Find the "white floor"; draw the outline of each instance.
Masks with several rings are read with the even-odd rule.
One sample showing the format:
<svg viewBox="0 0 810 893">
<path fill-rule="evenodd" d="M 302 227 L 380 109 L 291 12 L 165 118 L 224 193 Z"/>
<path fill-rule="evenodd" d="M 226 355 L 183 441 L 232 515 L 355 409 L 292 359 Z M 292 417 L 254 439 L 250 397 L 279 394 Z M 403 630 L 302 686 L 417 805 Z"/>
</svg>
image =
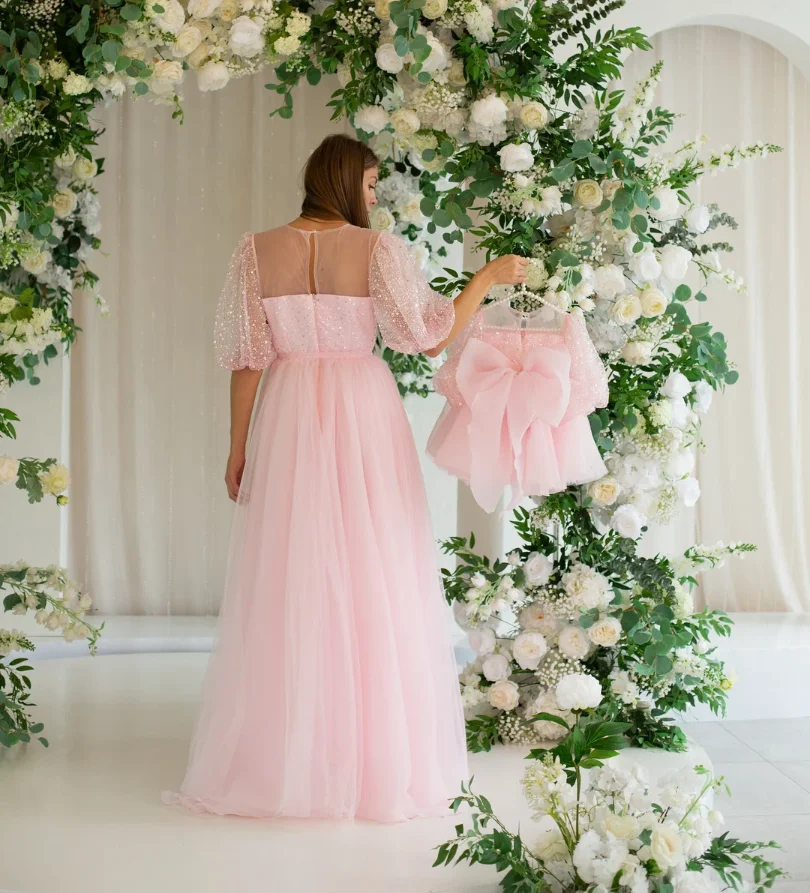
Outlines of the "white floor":
<svg viewBox="0 0 810 893">
<path fill-rule="evenodd" d="M 40 661 L 35 669 L 36 713 L 45 723 L 50 749 L 34 746 L 0 752 L 0 887 L 15 893 L 163 893 L 229 893 L 233 890 L 289 893 L 494 893 L 498 889 L 494 870 L 484 866 L 432 869 L 432 849 L 452 835 L 454 819 L 417 821 L 390 826 L 353 823 L 201 817 L 161 805 L 160 789 L 175 787 L 181 779 L 207 654 L 165 652 Z M 777 839 L 786 849 L 779 857 L 793 876 L 773 889 L 783 893 L 810 893 L 810 717 L 781 720 L 690 723 L 687 732 L 707 750 L 717 772 L 726 775 L 735 796 L 717 801 L 733 835 L 748 839 Z M 476 788 L 487 795 L 512 828 L 519 819 L 526 838 L 533 836 L 519 790 L 523 752 L 503 748 L 470 758 Z"/>
</svg>

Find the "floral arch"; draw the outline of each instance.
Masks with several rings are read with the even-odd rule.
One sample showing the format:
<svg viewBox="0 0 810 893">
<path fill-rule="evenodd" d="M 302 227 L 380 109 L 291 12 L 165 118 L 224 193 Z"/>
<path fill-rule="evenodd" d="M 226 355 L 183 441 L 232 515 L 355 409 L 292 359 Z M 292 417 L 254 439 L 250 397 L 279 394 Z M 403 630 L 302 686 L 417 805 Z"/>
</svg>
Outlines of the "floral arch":
<svg viewBox="0 0 810 893">
<path fill-rule="evenodd" d="M 270 114 L 293 117 L 292 88 L 336 73 L 340 83 L 330 102 L 335 118 L 347 117 L 381 158 L 380 202 L 373 225 L 399 232 L 434 273 L 434 287 L 453 294 L 470 275 L 442 269 L 447 248 L 470 232 L 486 255 L 517 253 L 532 258 L 528 280 L 510 296 L 515 307 L 526 310 L 544 304 L 586 317 L 591 336 L 610 371 L 610 404 L 590 419 L 611 474 L 586 488 L 573 487 L 513 516 L 524 546 L 504 559 L 476 554 L 474 539 L 451 538 L 443 546 L 459 560 L 445 580 L 446 594 L 478 657 L 460 676 L 465 704 L 484 711 L 467 722 L 471 749 L 489 748 L 494 741 L 561 737 L 565 727 L 533 715 L 567 716 L 553 689 L 564 674 L 581 671 L 599 681 L 607 713 L 626 722 L 631 743 L 681 750 L 686 739 L 665 714 L 700 701 L 722 712 L 729 682 L 709 640 L 731 630 L 723 612 L 694 610 L 690 593 L 696 571 L 752 546 L 695 547 L 679 558 L 640 558 L 636 543 L 650 520 L 664 521 L 699 497 L 692 448 L 714 392 L 736 381 L 722 334 L 690 320 L 691 301 L 705 301 L 704 284 L 716 279 L 739 291 L 745 287 L 720 259 L 732 247 L 712 234 L 733 221 L 718 208 L 694 204 L 688 190 L 701 176 L 777 150 L 765 142 L 707 153 L 699 141 L 663 150 L 675 116 L 654 103 L 660 65 L 628 93 L 611 86 L 621 75 L 623 53 L 649 47 L 640 29 L 600 26 L 624 0 L 340 0 L 308 4 L 283 0 L 109 0 L 0 0 L 0 158 L 0 394 L 14 383 L 38 381 L 39 369 L 78 335 L 70 310 L 74 290 L 88 291 L 105 310 L 90 263 L 101 241 L 94 179 L 104 171 L 89 114 L 97 103 L 132 93 L 166 105 L 182 120 L 181 87 L 193 78 L 204 92 L 273 65 L 278 105 Z M 5 610 L 36 613 L 37 621 L 94 647 L 99 634 L 86 617 L 91 602 L 60 568 L 33 568 L 21 563 L 0 567 Z M 8 746 L 40 734 L 26 707 L 29 684 L 24 656 L 0 664 L 0 743 Z M 2 457 L 0 482 L 15 482 L 36 502 L 46 493 L 65 503 L 68 472 L 54 460 Z M 385 351 L 403 395 L 428 393 L 432 365 L 425 359 Z M 0 655 L 34 647 L 23 635 L 0 634 Z M 0 407 L 0 436 L 14 437 L 15 414 Z"/>
</svg>

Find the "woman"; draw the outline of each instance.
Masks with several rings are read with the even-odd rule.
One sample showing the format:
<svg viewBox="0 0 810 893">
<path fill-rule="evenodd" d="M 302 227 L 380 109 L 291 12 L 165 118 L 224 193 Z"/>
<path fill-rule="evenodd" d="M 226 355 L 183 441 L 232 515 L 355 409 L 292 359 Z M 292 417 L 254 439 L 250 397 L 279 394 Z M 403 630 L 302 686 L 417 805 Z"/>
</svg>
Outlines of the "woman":
<svg viewBox="0 0 810 893">
<path fill-rule="evenodd" d="M 218 311 L 215 342 L 219 363 L 233 371 L 231 386 L 231 449 L 225 478 L 229 496 L 237 502 L 217 643 L 205 678 L 202 706 L 181 793 L 164 792 L 164 801 L 211 813 L 256 816 L 352 817 L 396 822 L 419 816 L 444 815 L 467 771 L 462 708 L 423 480 L 409 425 L 393 378 L 385 363 L 372 353 L 378 325 L 388 346 L 400 352 L 438 354 L 465 326 L 492 284 L 523 282 L 527 260 L 510 255 L 487 264 L 452 302 L 431 290 L 403 239 L 368 229 L 368 209 L 376 203 L 377 159 L 368 146 L 340 134 L 326 138 L 306 163 L 302 214 L 289 224 L 243 238 L 233 256 Z M 262 371 L 267 367 L 248 443 L 248 428 Z"/>
</svg>

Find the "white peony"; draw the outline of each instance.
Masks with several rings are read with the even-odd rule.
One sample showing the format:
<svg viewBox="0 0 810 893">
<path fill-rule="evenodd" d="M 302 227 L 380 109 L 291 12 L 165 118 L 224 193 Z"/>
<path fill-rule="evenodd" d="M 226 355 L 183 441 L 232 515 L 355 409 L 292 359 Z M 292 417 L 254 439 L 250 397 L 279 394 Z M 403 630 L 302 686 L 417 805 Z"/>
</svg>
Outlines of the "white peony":
<svg viewBox="0 0 810 893">
<path fill-rule="evenodd" d="M 642 830 L 636 817 L 632 815 L 620 815 L 610 812 L 604 820 L 605 830 L 618 839 L 631 840 L 637 837 Z"/>
<path fill-rule="evenodd" d="M 552 613 L 548 613 L 548 609 L 540 603 L 535 602 L 524 607 L 520 612 L 519 617 L 519 621 L 521 628 L 532 631 L 537 631 L 542 633 L 547 636 L 553 635 L 556 631 L 559 625 L 557 619 Z"/>
<path fill-rule="evenodd" d="M 622 633 L 621 623 L 616 617 L 608 616 L 599 620 L 587 629 L 588 638 L 596 645 L 606 647 L 613 646 L 617 644 Z"/>
<path fill-rule="evenodd" d="M 354 126 L 358 129 L 368 133 L 376 134 L 385 129 L 390 120 L 388 112 L 381 105 L 368 105 L 361 108 L 355 113 L 354 120 Z"/>
<path fill-rule="evenodd" d="M 647 523 L 646 517 L 639 512 L 637 508 L 632 505 L 626 504 L 616 509 L 611 520 L 611 528 L 621 536 L 630 539 L 636 539 L 641 535 L 642 529 Z"/>
<path fill-rule="evenodd" d="M 699 380 L 694 387 L 694 408 L 696 412 L 703 414 L 707 412 L 711 405 L 713 396 L 713 390 L 710 384 L 704 380 Z"/>
<path fill-rule="evenodd" d="M 653 250 L 649 247 L 648 249 L 633 255 L 629 264 L 631 270 L 636 277 L 646 282 L 652 282 L 656 280 L 660 277 L 662 270 L 661 265 Z"/>
<path fill-rule="evenodd" d="M 584 564 L 577 563 L 563 576 L 561 581 L 562 585 L 575 607 L 580 607 L 589 610 L 595 607 L 604 607 L 611 601 L 610 583 L 606 577 Z"/>
<path fill-rule="evenodd" d="M 164 10 L 156 19 L 161 29 L 174 35 L 178 35 L 185 23 L 185 11 L 179 0 L 161 0 L 160 4 Z"/>
<path fill-rule="evenodd" d="M 602 204 L 604 198 L 601 186 L 596 181 L 589 179 L 579 181 L 575 184 L 573 192 L 573 200 L 576 205 L 587 210 L 593 210 Z"/>
<path fill-rule="evenodd" d="M 703 871 L 687 871 L 674 879 L 674 893 L 720 893 L 721 889 L 716 876 Z"/>
<path fill-rule="evenodd" d="M 587 635 L 584 629 L 578 625 L 570 624 L 563 627 L 559 634 L 557 646 L 560 652 L 567 657 L 576 660 L 581 660 L 588 656 L 591 649 L 591 644 Z"/>
<path fill-rule="evenodd" d="M 602 478 L 591 483 L 588 488 L 588 494 L 596 505 L 603 506 L 609 506 L 615 503 L 622 490 L 621 486 L 615 477 L 611 475 L 607 475 Z"/>
<path fill-rule="evenodd" d="M 424 6 L 423 6 L 421 11 L 424 16 L 429 19 L 436 19 L 441 17 L 447 11 L 448 5 L 448 0 L 425 0 Z"/>
<path fill-rule="evenodd" d="M 382 43 L 377 49 L 375 55 L 377 64 L 380 69 L 387 72 L 396 74 L 404 68 L 405 61 L 403 57 L 398 54 L 393 43 Z"/>
<path fill-rule="evenodd" d="M 175 58 L 183 58 L 189 55 L 199 47 L 202 41 L 202 36 L 200 30 L 192 25 L 185 25 L 178 34 L 175 42 L 172 46 L 172 53 Z"/>
<path fill-rule="evenodd" d="M 546 556 L 537 552 L 533 552 L 527 558 L 523 568 L 526 580 L 529 585 L 536 586 L 541 586 L 547 583 L 553 569 L 553 562 Z"/>
<path fill-rule="evenodd" d="M 46 471 L 39 473 L 39 480 L 42 486 L 43 493 L 57 496 L 63 492 L 68 488 L 70 480 L 68 469 L 64 465 L 58 464 L 52 464 Z"/>
<path fill-rule="evenodd" d="M 516 683 L 504 680 L 498 682 L 491 687 L 488 692 L 488 698 L 490 705 L 496 709 L 507 711 L 513 710 L 518 706 L 520 698 L 519 689 Z"/>
<path fill-rule="evenodd" d="M 639 298 L 641 305 L 642 316 L 646 318 L 655 318 L 664 314 L 668 305 L 668 301 L 665 295 L 657 289 L 651 286 L 648 286 L 639 293 Z"/>
<path fill-rule="evenodd" d="M 520 144 L 509 144 L 503 147 L 499 151 L 499 155 L 501 167 L 504 171 L 513 172 L 530 169 L 534 163 L 534 157 L 530 148 L 526 143 Z"/>
<path fill-rule="evenodd" d="M 473 102 L 470 108 L 470 120 L 481 127 L 489 129 L 503 123 L 507 119 L 508 109 L 506 103 L 495 94 L 490 95 Z"/>
<path fill-rule="evenodd" d="M 611 314 L 621 325 L 630 325 L 636 322 L 642 314 L 642 306 L 637 294 L 626 294 L 617 298 L 611 309 Z"/>
<path fill-rule="evenodd" d="M 680 201 L 677 193 L 674 189 L 664 186 L 656 189 L 653 193 L 653 197 L 659 201 L 659 208 L 657 209 L 650 207 L 649 211 L 652 216 L 660 221 L 671 220 L 680 216 Z"/>
<path fill-rule="evenodd" d="M 676 485 L 678 495 L 685 507 L 690 508 L 696 504 L 700 497 L 700 485 L 696 478 L 689 477 L 678 481 Z"/>
<path fill-rule="evenodd" d="M 548 814 L 543 816 L 537 823 L 540 827 L 539 833 L 530 848 L 532 855 L 539 860 L 546 862 L 567 860 L 569 855 L 567 846 L 560 830 L 554 818 Z M 561 726 L 557 727 L 565 734 L 565 729 Z"/>
<path fill-rule="evenodd" d="M 598 706 L 602 700 L 601 686 L 598 680 L 592 676 L 582 673 L 572 673 L 564 676 L 558 683 L 555 690 L 556 701 L 562 710 L 579 710 L 592 709 Z"/>
<path fill-rule="evenodd" d="M 397 133 L 408 135 L 416 133 L 420 128 L 421 124 L 417 113 L 411 109 L 405 108 L 401 108 L 391 113 L 390 118 L 391 123 Z"/>
<path fill-rule="evenodd" d="M 677 245 L 671 244 L 667 244 L 660 250 L 660 260 L 661 268 L 665 277 L 673 282 L 680 282 L 686 277 L 692 257 L 691 253 L 687 249 Z"/>
<path fill-rule="evenodd" d="M 154 65 L 152 76 L 149 81 L 149 87 L 153 94 L 160 96 L 175 92 L 175 87 L 183 79 L 183 70 L 182 63 L 176 60 L 162 60 Z"/>
<path fill-rule="evenodd" d="M 670 456 L 664 464 L 664 474 L 671 480 L 678 480 L 691 473 L 695 464 L 695 457 L 693 452 L 687 449 Z"/>
<path fill-rule="evenodd" d="M 621 351 L 622 358 L 630 365 L 643 365 L 651 359 L 654 348 L 653 342 L 647 341 L 634 341 L 626 343 Z"/>
<path fill-rule="evenodd" d="M 547 125 L 549 118 L 549 113 L 546 107 L 542 103 L 535 101 L 531 101 L 522 105 L 520 111 L 520 121 L 522 125 L 528 129 L 535 130 L 541 130 Z"/>
<path fill-rule="evenodd" d="M 262 23 L 260 19 L 254 19 L 243 14 L 234 20 L 231 27 L 229 39 L 229 49 L 237 56 L 244 58 L 251 58 L 261 53 L 264 48 L 264 38 L 262 32 Z"/>
<path fill-rule="evenodd" d="M 0 456 L 0 484 L 4 484 L 12 482 L 17 479 L 19 467 L 19 460 L 8 456 Z"/>
<path fill-rule="evenodd" d="M 692 389 L 692 385 L 686 377 L 681 372 L 673 371 L 667 378 L 661 389 L 661 394 L 670 398 L 682 398 L 688 395 Z"/>
<path fill-rule="evenodd" d="M 511 674 L 511 666 L 509 660 L 502 654 L 491 654 L 486 656 L 482 664 L 482 672 L 485 678 L 492 682 L 496 682 L 508 679 Z"/>
<path fill-rule="evenodd" d="M 369 224 L 372 229 L 380 231 L 393 231 L 397 222 L 389 209 L 380 205 L 375 205 L 369 212 Z"/>
<path fill-rule="evenodd" d="M 597 267 L 594 272 L 594 280 L 593 284 L 595 293 L 602 299 L 612 300 L 626 291 L 626 286 L 624 274 L 621 268 L 614 264 L 610 264 Z"/>
<path fill-rule="evenodd" d="M 214 91 L 222 89 L 226 86 L 230 79 L 230 75 L 227 66 L 222 62 L 212 60 L 205 63 L 197 72 L 197 80 L 198 88 L 203 92 Z"/>
<path fill-rule="evenodd" d="M 430 50 L 430 54 L 422 64 L 422 70 L 428 72 L 435 72 L 442 71 L 448 66 L 448 51 L 444 44 L 436 38 L 430 31 L 426 36 L 428 44 Z"/>
<path fill-rule="evenodd" d="M 695 205 L 684 215 L 685 221 L 689 230 L 696 234 L 702 234 L 706 232 L 709 226 L 711 217 L 707 205 Z"/>
<path fill-rule="evenodd" d="M 678 830 L 678 825 L 672 821 L 667 821 L 663 823 L 657 822 L 653 828 L 649 846 L 652 857 L 660 868 L 664 870 L 678 866 L 683 860 L 682 846 Z"/>
<path fill-rule="evenodd" d="M 512 646 L 513 658 L 523 670 L 536 670 L 540 662 L 547 652 L 548 648 L 545 638 L 537 631 L 527 631 L 519 634 L 514 640 Z"/>
<path fill-rule="evenodd" d="M 189 16 L 199 19 L 205 19 L 211 16 L 220 4 L 220 0 L 189 0 L 187 7 Z"/>
<path fill-rule="evenodd" d="M 496 644 L 496 639 L 494 631 L 488 627 L 478 627 L 470 631 L 468 635 L 470 646 L 480 656 L 490 654 L 494 651 Z"/>
<path fill-rule="evenodd" d="M 70 189 L 66 187 L 58 190 L 51 202 L 54 211 L 54 215 L 58 218 L 64 218 L 69 216 L 77 209 L 78 199 L 75 193 Z"/>
</svg>

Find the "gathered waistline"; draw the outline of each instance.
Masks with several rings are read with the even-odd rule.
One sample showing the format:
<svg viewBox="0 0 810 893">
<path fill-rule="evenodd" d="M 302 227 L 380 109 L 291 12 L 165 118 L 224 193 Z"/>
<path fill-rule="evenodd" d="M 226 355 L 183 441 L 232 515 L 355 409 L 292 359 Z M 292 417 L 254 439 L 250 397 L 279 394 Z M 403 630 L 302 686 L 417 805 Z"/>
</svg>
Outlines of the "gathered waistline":
<svg viewBox="0 0 810 893">
<path fill-rule="evenodd" d="M 277 360 L 298 360 L 321 359 L 359 359 L 370 358 L 376 356 L 370 351 L 323 351 L 319 352 L 297 352 L 284 354 L 280 352 L 277 356 Z"/>
</svg>

